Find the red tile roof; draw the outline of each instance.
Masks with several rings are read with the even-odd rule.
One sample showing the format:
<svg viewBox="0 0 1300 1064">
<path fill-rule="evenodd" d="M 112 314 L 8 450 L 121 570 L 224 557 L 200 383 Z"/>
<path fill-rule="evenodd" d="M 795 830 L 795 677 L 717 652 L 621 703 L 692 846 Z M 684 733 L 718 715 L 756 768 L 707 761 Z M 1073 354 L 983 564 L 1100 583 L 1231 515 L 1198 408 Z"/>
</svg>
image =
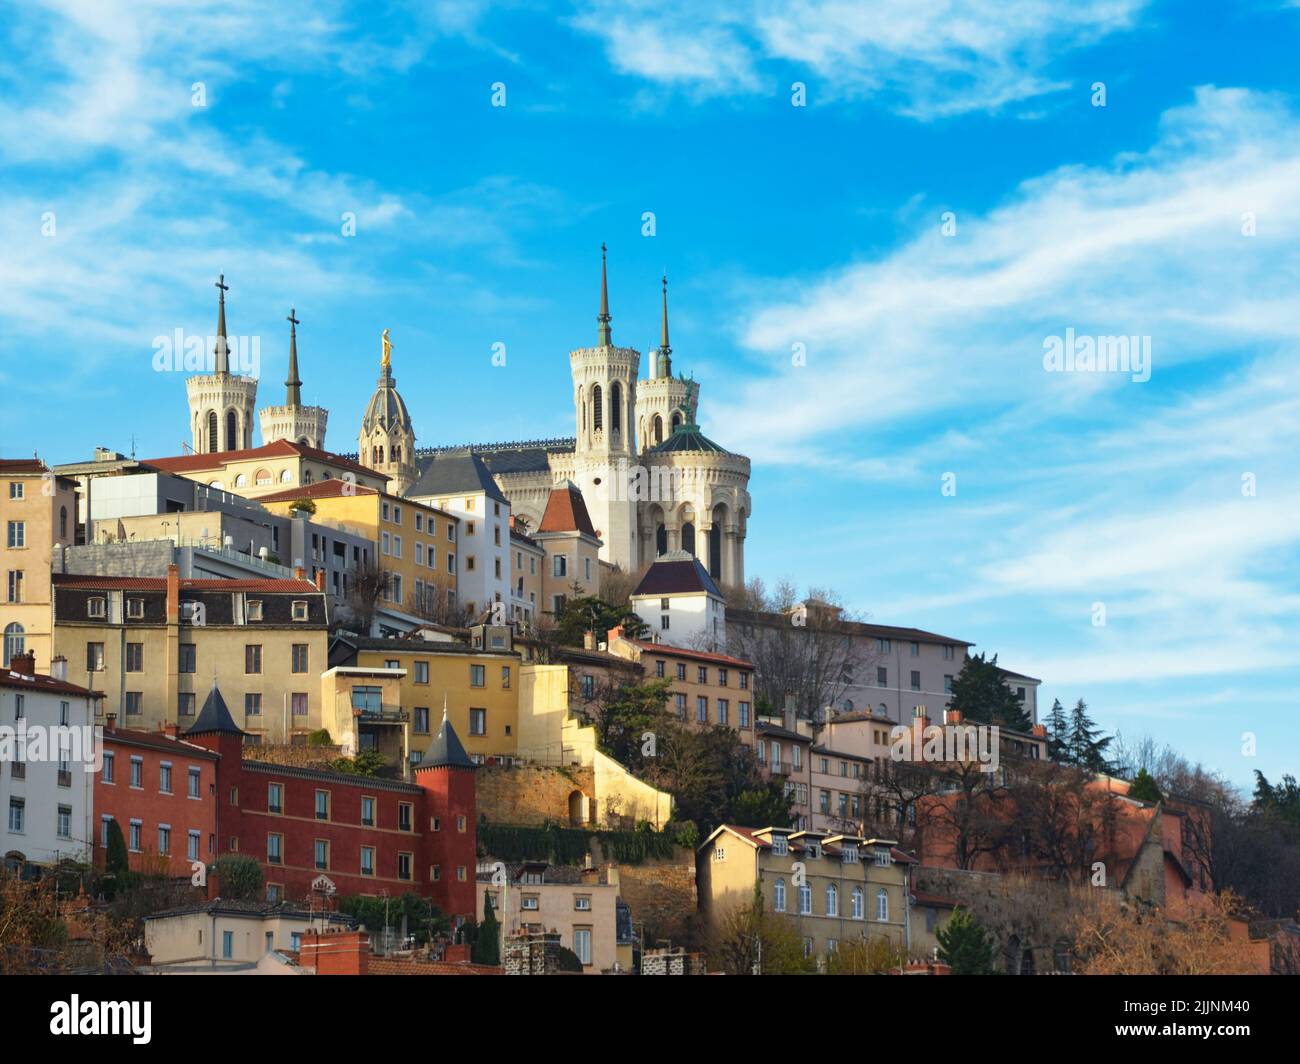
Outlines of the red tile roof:
<svg viewBox="0 0 1300 1064">
<path fill-rule="evenodd" d="M 117 743 L 172 753 L 182 750 L 185 755 L 202 759 L 219 760 L 220 754 L 179 737 L 170 736 L 163 732 L 151 732 L 115 727 L 111 729 L 105 727 L 102 738 L 105 743 Z"/>
<path fill-rule="evenodd" d="M 230 462 L 266 458 L 297 456 L 341 468 L 348 469 L 376 478 L 384 475 L 343 456 L 287 440 L 278 440 L 261 447 L 241 450 L 192 454 L 144 460 L 143 464 L 168 472 L 178 473 L 221 468 Z"/>
<path fill-rule="evenodd" d="M 669 644 L 657 643 L 641 640 L 627 640 L 647 652 L 662 654 L 666 656 L 674 656 L 748 669 L 754 669 L 753 663 L 745 660 L 724 655 L 694 650 Z"/>
<path fill-rule="evenodd" d="M 45 692 L 56 694 L 65 694 L 77 696 L 88 696 L 95 699 L 105 698 L 104 692 L 99 692 L 45 675 L 24 675 L 4 668 L 0 673 L 0 686 L 26 691 Z"/>
<path fill-rule="evenodd" d="M 505 974 L 504 968 L 464 962 L 422 961 L 371 956 L 368 960 L 369 975 L 402 976 L 448 975 L 455 976 L 492 976 Z"/>
<path fill-rule="evenodd" d="M 259 503 L 290 501 L 302 498 L 331 498 L 346 495 L 377 495 L 381 494 L 378 490 L 336 479 L 329 479 L 306 486 L 279 491 L 257 497 L 255 501 Z"/>
<path fill-rule="evenodd" d="M 39 474 L 49 471 L 44 463 L 37 459 L 0 459 L 0 473 L 23 474 Z"/>
<path fill-rule="evenodd" d="M 293 579 L 269 579 L 181 579 L 180 591 L 212 591 L 284 593 L 321 593 L 312 581 Z M 103 576 L 76 574 L 52 574 L 53 583 L 61 587 L 111 590 L 166 591 L 167 582 L 165 578 Z"/>
<path fill-rule="evenodd" d="M 575 485 L 570 484 L 564 487 L 555 488 L 550 493 L 545 511 L 537 531 L 542 533 L 551 532 L 570 532 L 575 531 L 596 537 L 596 533 L 593 526 L 582 495 Z"/>
</svg>

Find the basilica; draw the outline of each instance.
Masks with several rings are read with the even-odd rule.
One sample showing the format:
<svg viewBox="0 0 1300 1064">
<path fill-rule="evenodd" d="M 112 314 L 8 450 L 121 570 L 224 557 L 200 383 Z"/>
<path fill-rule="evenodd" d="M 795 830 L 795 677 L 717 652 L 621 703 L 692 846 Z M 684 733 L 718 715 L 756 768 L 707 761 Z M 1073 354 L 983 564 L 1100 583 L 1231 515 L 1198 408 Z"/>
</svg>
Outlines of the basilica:
<svg viewBox="0 0 1300 1064">
<path fill-rule="evenodd" d="M 668 325 L 667 278 L 662 280 L 660 345 L 647 360 L 647 377 L 641 380 L 641 352 L 613 342 L 605 249 L 603 245 L 596 343 L 570 351 L 574 429 L 573 437 L 449 446 L 421 446 L 394 374 L 388 330 L 384 330 L 379 378 L 361 419 L 355 455 L 347 456 L 389 478 L 391 494 L 415 497 L 437 494 L 426 487 L 447 467 L 484 469 L 508 504 L 516 531 L 540 528 L 555 488 L 576 488 L 585 504 L 604 562 L 632 572 L 668 552 L 684 551 L 698 558 L 716 582 L 733 586 L 744 582 L 744 545 L 750 508 L 748 457 L 730 452 L 703 434 L 697 422 L 699 382 L 674 372 Z M 187 379 L 194 451 L 204 453 L 250 449 L 257 381 L 232 373 L 221 349 L 225 335 L 225 281 L 219 287 L 218 352 L 213 372 Z M 259 412 L 263 445 L 282 440 L 324 451 L 327 411 L 301 403 L 295 316 L 292 311 L 285 403 Z"/>
</svg>

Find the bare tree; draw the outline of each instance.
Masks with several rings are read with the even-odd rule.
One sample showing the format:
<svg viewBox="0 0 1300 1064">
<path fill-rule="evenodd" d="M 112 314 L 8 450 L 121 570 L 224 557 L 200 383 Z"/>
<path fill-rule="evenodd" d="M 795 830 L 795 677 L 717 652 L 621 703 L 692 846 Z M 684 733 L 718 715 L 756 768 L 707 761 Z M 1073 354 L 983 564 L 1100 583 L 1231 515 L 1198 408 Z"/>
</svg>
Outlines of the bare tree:
<svg viewBox="0 0 1300 1064">
<path fill-rule="evenodd" d="M 391 573 L 373 562 L 366 561 L 359 566 L 353 579 L 346 606 L 349 618 L 344 624 L 365 635 L 370 632 L 380 601 L 386 597 L 391 587 L 392 581 Z"/>
</svg>

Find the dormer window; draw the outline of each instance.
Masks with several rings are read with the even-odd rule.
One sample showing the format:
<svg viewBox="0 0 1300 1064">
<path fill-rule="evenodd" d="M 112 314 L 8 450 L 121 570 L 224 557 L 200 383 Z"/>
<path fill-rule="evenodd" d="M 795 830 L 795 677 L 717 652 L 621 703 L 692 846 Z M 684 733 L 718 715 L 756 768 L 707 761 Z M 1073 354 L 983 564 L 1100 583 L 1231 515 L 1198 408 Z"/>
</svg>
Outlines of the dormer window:
<svg viewBox="0 0 1300 1064">
<path fill-rule="evenodd" d="M 304 622 L 308 620 L 308 602 L 304 600 L 295 600 L 292 604 L 292 619 L 296 622 Z"/>
<path fill-rule="evenodd" d="M 813 859 L 817 859 L 821 857 L 821 848 L 819 842 L 810 839 L 807 844 L 807 856 Z"/>
<path fill-rule="evenodd" d="M 893 861 L 889 850 L 881 848 L 875 851 L 875 864 L 882 867 L 889 867 Z"/>
<path fill-rule="evenodd" d="M 106 599 L 103 597 L 91 597 L 86 604 L 89 618 L 103 619 L 106 615 Z"/>
<path fill-rule="evenodd" d="M 263 602 L 260 600 L 249 600 L 247 603 L 247 620 L 251 622 L 259 622 L 263 620 Z"/>
<path fill-rule="evenodd" d="M 786 856 L 788 853 L 788 845 L 787 838 L 783 835 L 773 835 L 772 840 L 772 851 L 775 856 Z"/>
<path fill-rule="evenodd" d="M 842 859 L 844 864 L 854 864 L 858 862 L 859 853 L 856 845 L 844 844 L 842 850 Z"/>
<path fill-rule="evenodd" d="M 127 600 L 127 615 L 129 619 L 143 619 L 145 611 L 144 605 L 144 600 L 139 598 L 131 598 Z"/>
</svg>

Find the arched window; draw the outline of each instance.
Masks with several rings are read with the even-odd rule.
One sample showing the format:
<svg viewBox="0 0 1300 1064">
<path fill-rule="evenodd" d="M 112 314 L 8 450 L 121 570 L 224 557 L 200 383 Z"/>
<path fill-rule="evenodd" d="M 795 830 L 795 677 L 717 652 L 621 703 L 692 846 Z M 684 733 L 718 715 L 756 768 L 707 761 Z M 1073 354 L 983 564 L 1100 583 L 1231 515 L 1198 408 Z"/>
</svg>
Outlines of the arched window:
<svg viewBox="0 0 1300 1064">
<path fill-rule="evenodd" d="M 662 523 L 657 526 L 656 533 L 656 556 L 660 556 L 667 553 L 668 548 L 667 533 L 666 526 Z"/>
<path fill-rule="evenodd" d="M 708 534 L 709 566 L 709 574 L 716 580 L 720 580 L 722 576 L 722 530 L 720 524 L 714 523 L 710 528 Z"/>
<path fill-rule="evenodd" d="M 673 430 L 682 423 L 682 418 L 680 412 L 675 411 L 672 415 L 671 423 Z"/>
<path fill-rule="evenodd" d="M 594 431 L 601 431 L 603 427 L 602 390 L 599 385 L 594 385 L 592 389 L 592 407 L 593 417 L 592 422 Z"/>
<path fill-rule="evenodd" d="M 851 913 L 853 919 L 858 920 L 864 919 L 864 899 L 862 887 L 854 887 L 851 897 L 852 912 Z"/>
<path fill-rule="evenodd" d="M 302 475 L 302 483 L 309 486 L 312 482 L 312 475 L 310 470 L 304 468 Z"/>
<path fill-rule="evenodd" d="M 695 525 L 689 521 L 682 525 L 681 536 L 681 549 L 689 553 L 693 556 L 695 553 Z"/>
<path fill-rule="evenodd" d="M 612 432 L 621 432 L 621 385 L 616 381 L 612 386 L 611 391 L 611 428 Z"/>
<path fill-rule="evenodd" d="M 402 462 L 402 450 L 400 445 L 397 445 L 390 448 L 390 457 L 392 462 L 399 464 Z"/>
<path fill-rule="evenodd" d="M 210 411 L 207 420 L 207 434 L 208 438 L 207 451 L 211 453 L 216 453 L 219 449 L 219 428 L 217 415 L 215 411 Z"/>
<path fill-rule="evenodd" d="M 258 486 L 267 486 L 272 484 L 272 476 L 269 470 L 261 469 L 256 472 L 255 477 L 255 484 Z"/>
<path fill-rule="evenodd" d="M 876 900 L 876 919 L 880 922 L 886 922 L 889 918 L 889 904 L 888 893 L 885 888 L 881 888 L 877 891 Z"/>
<path fill-rule="evenodd" d="M 234 482 L 234 486 L 237 488 L 243 488 L 247 486 L 248 480 L 247 475 L 242 473 L 237 475 Z"/>
<path fill-rule="evenodd" d="M 281 483 L 292 483 L 292 473 L 290 469 L 286 469 L 281 471 L 279 479 Z"/>
<path fill-rule="evenodd" d="M 653 422 L 653 435 L 654 443 L 658 444 L 663 441 L 663 422 L 661 416 L 655 415 Z"/>
<path fill-rule="evenodd" d="M 66 540 L 68 535 L 67 526 L 68 512 L 66 506 L 60 508 L 59 533 L 60 540 Z"/>
<path fill-rule="evenodd" d="M 240 449 L 240 445 L 238 435 L 238 421 L 234 410 L 227 412 L 226 419 L 226 450 L 236 450 Z"/>
<path fill-rule="evenodd" d="M 777 879 L 774 886 L 774 911 L 784 913 L 786 908 L 786 886 L 783 879 Z"/>
<path fill-rule="evenodd" d="M 15 621 L 4 628 L 3 667 L 9 667 L 13 656 L 17 654 L 23 654 L 25 650 L 25 628 Z"/>
<path fill-rule="evenodd" d="M 838 891 L 836 886 L 832 883 L 826 887 L 826 915 L 830 917 L 834 917 L 838 916 Z"/>
</svg>

